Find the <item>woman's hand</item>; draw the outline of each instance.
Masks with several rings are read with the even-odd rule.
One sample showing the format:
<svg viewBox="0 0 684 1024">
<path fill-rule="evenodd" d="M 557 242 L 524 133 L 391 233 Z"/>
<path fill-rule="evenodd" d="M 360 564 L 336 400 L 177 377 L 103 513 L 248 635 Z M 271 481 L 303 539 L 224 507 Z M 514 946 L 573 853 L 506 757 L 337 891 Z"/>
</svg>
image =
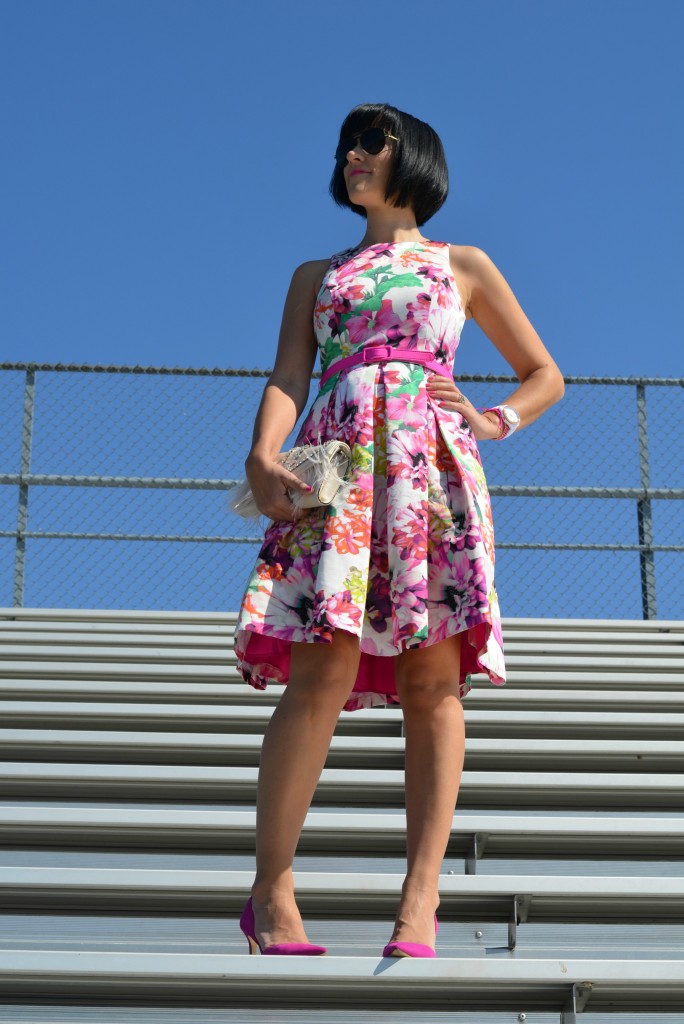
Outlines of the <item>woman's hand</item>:
<svg viewBox="0 0 684 1024">
<path fill-rule="evenodd" d="M 427 381 L 428 395 L 442 407 L 451 411 L 458 412 L 469 424 L 476 440 L 493 439 L 497 437 L 500 431 L 500 425 L 494 413 L 486 415 L 478 411 L 462 393 L 454 381 L 437 374 L 431 374 Z"/>
<path fill-rule="evenodd" d="M 307 510 L 302 510 L 295 507 L 289 497 L 287 490 L 298 490 L 310 495 L 312 488 L 278 463 L 263 456 L 251 454 L 245 462 L 246 475 L 250 485 L 255 502 L 260 512 L 273 520 L 288 520 L 293 521 L 305 515 Z"/>
</svg>

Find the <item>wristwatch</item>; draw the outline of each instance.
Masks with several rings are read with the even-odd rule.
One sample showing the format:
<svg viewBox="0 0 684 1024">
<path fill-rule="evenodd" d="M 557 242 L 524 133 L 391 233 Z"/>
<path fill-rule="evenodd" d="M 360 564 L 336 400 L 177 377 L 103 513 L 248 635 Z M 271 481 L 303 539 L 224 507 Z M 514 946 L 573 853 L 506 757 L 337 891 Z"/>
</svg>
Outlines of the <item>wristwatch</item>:
<svg viewBox="0 0 684 1024">
<path fill-rule="evenodd" d="M 492 412 L 497 416 L 500 426 L 499 434 L 493 440 L 500 440 L 512 434 L 520 425 L 520 416 L 513 407 L 506 405 L 502 405 L 483 409 L 483 413 Z"/>
</svg>

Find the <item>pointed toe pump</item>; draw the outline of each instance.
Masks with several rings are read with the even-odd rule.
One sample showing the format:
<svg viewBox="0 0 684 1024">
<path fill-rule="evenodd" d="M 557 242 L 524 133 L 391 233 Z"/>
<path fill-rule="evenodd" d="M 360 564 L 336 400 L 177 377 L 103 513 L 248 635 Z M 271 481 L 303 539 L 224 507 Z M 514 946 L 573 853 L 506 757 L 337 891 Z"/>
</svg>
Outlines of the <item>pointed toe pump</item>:
<svg viewBox="0 0 684 1024">
<path fill-rule="evenodd" d="M 409 957 L 432 958 L 436 957 L 436 951 L 431 947 L 420 943 L 404 942 L 399 941 L 397 942 L 391 942 L 385 946 L 382 953 L 383 957 L 393 956 L 396 957 Z M 436 914 L 434 919 L 435 927 L 435 936 L 437 936 L 438 930 L 438 922 Z"/>
<path fill-rule="evenodd" d="M 327 955 L 327 949 L 321 946 L 305 943 L 278 943 L 262 948 L 256 937 L 252 899 L 250 896 L 240 918 L 240 927 L 248 941 L 250 955 L 259 952 L 263 955 Z"/>
</svg>

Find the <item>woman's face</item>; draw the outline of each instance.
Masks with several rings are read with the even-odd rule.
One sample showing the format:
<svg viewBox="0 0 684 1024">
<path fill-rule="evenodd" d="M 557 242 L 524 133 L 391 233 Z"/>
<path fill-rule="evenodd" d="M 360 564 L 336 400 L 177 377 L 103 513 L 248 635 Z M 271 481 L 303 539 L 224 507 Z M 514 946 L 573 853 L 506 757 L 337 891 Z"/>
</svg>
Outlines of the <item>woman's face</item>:
<svg viewBox="0 0 684 1024">
<path fill-rule="evenodd" d="M 354 148 L 347 152 L 347 162 L 343 169 L 343 173 L 350 201 L 367 209 L 391 206 L 385 198 L 385 191 L 394 163 L 396 141 L 387 137 L 385 147 L 376 155 L 366 153 L 357 137 Z"/>
</svg>

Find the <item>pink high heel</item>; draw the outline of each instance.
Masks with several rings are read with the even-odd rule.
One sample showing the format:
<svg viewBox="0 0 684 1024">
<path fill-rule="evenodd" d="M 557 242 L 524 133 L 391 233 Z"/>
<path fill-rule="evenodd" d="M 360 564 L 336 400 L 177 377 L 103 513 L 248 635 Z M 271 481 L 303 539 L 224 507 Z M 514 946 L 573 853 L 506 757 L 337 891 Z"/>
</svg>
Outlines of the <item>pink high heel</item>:
<svg viewBox="0 0 684 1024">
<path fill-rule="evenodd" d="M 420 943 L 404 942 L 391 942 L 384 947 L 382 955 L 384 957 L 392 956 L 399 957 L 415 957 L 432 958 L 436 957 L 436 951 L 431 947 Z M 435 936 L 437 936 L 438 930 L 438 922 L 436 913 L 434 918 L 435 926 Z"/>
<path fill-rule="evenodd" d="M 305 943 L 278 943 L 262 948 L 255 934 L 255 926 L 252 897 L 250 896 L 240 918 L 240 927 L 248 941 L 250 954 L 255 954 L 258 950 L 264 955 L 327 955 L 327 949 L 321 946 Z"/>
</svg>

